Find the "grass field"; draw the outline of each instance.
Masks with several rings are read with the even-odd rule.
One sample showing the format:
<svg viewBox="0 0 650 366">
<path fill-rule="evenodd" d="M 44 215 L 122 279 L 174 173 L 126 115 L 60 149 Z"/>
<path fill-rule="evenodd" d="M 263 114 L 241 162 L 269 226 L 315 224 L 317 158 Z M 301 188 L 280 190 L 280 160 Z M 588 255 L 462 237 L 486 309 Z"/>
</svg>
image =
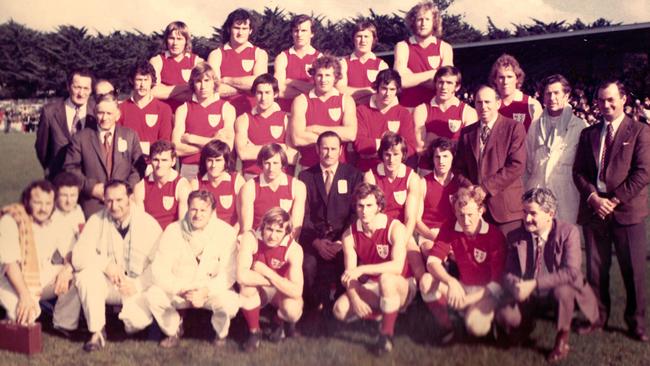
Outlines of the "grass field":
<svg viewBox="0 0 650 366">
<path fill-rule="evenodd" d="M 109 331 L 109 343 L 105 350 L 87 355 L 81 349 L 85 336 L 81 333 L 74 342 L 62 339 L 48 331 L 44 332 L 44 352 L 31 357 L 0 351 L 0 365 L 160 365 L 205 365 L 209 364 L 236 365 L 459 365 L 468 366 L 480 365 L 519 366 L 545 364 L 544 356 L 553 346 L 555 332 L 553 319 L 540 320 L 532 336 L 534 345 L 505 349 L 488 340 L 466 339 L 447 347 L 435 345 L 435 331 L 433 319 L 421 302 L 417 301 L 397 322 L 394 352 L 383 358 L 375 358 L 367 349 L 373 343 L 377 325 L 373 322 L 362 322 L 343 324 L 308 313 L 298 325 L 304 336 L 276 345 L 265 342 L 255 354 L 245 354 L 238 350 L 246 335 L 245 324 L 240 314 L 233 322 L 227 347 L 215 351 L 209 342 L 211 336 L 210 332 L 190 329 L 178 349 L 160 350 L 156 342 L 148 340 L 142 335 L 136 339 L 126 338 L 115 322 Z M 625 297 L 618 269 L 615 265 L 612 269 L 612 291 L 613 307 L 609 331 L 587 336 L 571 335 L 571 355 L 562 363 L 568 365 L 615 365 L 619 366 L 638 365 L 650 365 L 650 346 L 633 341 L 624 334 L 623 310 Z M 0 135 L 0 199 L 1 205 L 17 200 L 21 190 L 29 181 L 42 175 L 33 150 L 34 135 Z M 199 316 L 199 326 L 204 329 L 211 328 L 207 318 Z"/>
</svg>

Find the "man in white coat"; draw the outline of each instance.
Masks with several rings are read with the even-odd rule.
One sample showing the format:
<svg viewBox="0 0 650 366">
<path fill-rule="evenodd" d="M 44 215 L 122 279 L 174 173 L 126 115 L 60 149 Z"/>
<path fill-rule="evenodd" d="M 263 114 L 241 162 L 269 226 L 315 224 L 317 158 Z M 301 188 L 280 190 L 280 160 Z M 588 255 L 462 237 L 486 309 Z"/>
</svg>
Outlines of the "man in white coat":
<svg viewBox="0 0 650 366">
<path fill-rule="evenodd" d="M 533 188 L 549 188 L 557 198 L 558 204 L 556 215 L 558 219 L 575 224 L 577 219 L 579 201 L 580 197 L 572 177 L 572 168 L 581 131 L 588 126 L 586 122 L 575 115 L 569 102 L 571 87 L 568 81 L 562 75 L 556 74 L 544 79 L 542 89 L 544 108 L 541 118 L 532 122 L 528 132 L 526 144 L 527 152 L 527 164 L 524 179 L 527 190 Z"/>
<path fill-rule="evenodd" d="M 177 309 L 196 308 L 204 308 L 213 311 L 211 322 L 216 334 L 213 344 L 217 346 L 223 346 L 229 330 L 230 321 L 236 314 L 239 308 L 239 296 L 232 288 L 236 279 L 236 231 L 228 224 L 218 219 L 215 213 L 215 200 L 211 192 L 203 190 L 191 192 L 188 198 L 188 212 L 184 218 L 169 225 L 165 230 L 159 242 L 159 248 L 152 266 L 154 284 L 147 292 L 146 297 L 153 315 L 162 331 L 167 337 L 160 342 L 160 347 L 169 348 L 178 346 L 183 332 L 182 320 Z"/>
<path fill-rule="evenodd" d="M 73 249 L 72 264 L 77 271 L 76 282 L 91 337 L 84 346 L 84 350 L 89 352 L 98 350 L 104 347 L 106 341 L 105 328 L 105 304 L 116 305 L 121 304 L 122 308 L 118 316 L 123 322 L 127 333 L 132 333 L 144 329 L 154 321 L 144 298 L 144 292 L 151 284 L 151 271 L 150 266 L 158 239 L 162 231 L 157 221 L 151 216 L 136 206 L 132 199 L 132 189 L 125 181 L 113 180 L 106 184 L 104 195 L 105 208 L 90 217 Z"/>
</svg>

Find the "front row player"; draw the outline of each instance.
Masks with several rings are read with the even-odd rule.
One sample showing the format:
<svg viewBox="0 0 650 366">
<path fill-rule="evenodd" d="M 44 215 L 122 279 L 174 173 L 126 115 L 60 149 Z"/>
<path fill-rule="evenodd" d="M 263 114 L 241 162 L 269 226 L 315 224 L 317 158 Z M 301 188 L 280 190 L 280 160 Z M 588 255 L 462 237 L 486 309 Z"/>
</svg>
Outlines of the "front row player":
<svg viewBox="0 0 650 366">
<path fill-rule="evenodd" d="M 487 334 L 491 328 L 499 297 L 502 290 L 499 284 L 503 275 L 505 260 L 505 238 L 498 228 L 487 223 L 483 219 L 485 193 L 476 186 L 461 188 L 452 197 L 452 205 L 455 211 L 457 222 L 450 222 L 442 227 L 429 254 L 427 262 L 428 273 L 422 276 L 420 287 L 423 299 L 433 314 L 443 331 L 443 343 L 450 341 L 454 335 L 454 330 L 448 316 L 447 307 L 462 313 L 467 331 L 473 336 L 482 336 Z M 453 251 L 460 276 L 459 279 L 452 277 L 445 268 L 444 263 Z"/>
<path fill-rule="evenodd" d="M 408 269 L 406 262 L 406 242 L 405 227 L 399 220 L 391 219 L 382 212 L 385 205 L 384 195 L 378 187 L 367 183 L 362 183 L 356 188 L 353 196 L 358 219 L 346 231 L 342 236 L 345 270 L 340 280 L 347 291 L 335 302 L 333 312 L 338 320 L 349 321 L 359 318 L 372 318 L 377 316 L 372 312 L 381 312 L 382 318 L 376 350 L 380 354 L 392 351 L 392 338 L 398 311 L 408 306 L 414 295 L 416 288 L 414 279 L 406 277 Z"/>
<path fill-rule="evenodd" d="M 240 295 L 242 311 L 250 332 L 249 338 L 244 345 L 245 351 L 251 351 L 259 347 L 261 335 L 259 319 L 261 307 L 269 303 L 273 304 L 278 310 L 274 318 L 275 328 L 270 336 L 270 341 L 277 342 L 286 337 L 295 336 L 295 325 L 302 315 L 303 307 L 302 293 L 304 280 L 302 271 L 303 257 L 302 247 L 292 238 L 291 216 L 282 208 L 274 207 L 264 214 L 260 226 L 260 230 L 256 232 L 250 231 L 244 233 L 241 240 L 237 262 L 237 280 L 240 286 Z"/>
</svg>

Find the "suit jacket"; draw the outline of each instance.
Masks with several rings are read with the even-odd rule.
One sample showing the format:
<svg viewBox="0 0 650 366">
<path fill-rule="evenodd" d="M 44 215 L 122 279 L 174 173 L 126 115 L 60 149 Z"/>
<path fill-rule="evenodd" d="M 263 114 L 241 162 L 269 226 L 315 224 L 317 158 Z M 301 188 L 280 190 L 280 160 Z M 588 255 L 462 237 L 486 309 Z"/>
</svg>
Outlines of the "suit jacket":
<svg viewBox="0 0 650 366">
<path fill-rule="evenodd" d="M 71 135 L 67 123 L 65 108 L 65 99 L 50 103 L 44 106 L 41 112 L 35 145 L 36 155 L 48 178 L 53 179 L 56 175 L 62 171 L 67 149 L 71 140 Z M 87 105 L 87 114 L 85 123 L 85 127 L 96 127 L 96 122 L 94 111 L 94 102 L 90 99 Z"/>
<path fill-rule="evenodd" d="M 113 146 L 113 161 L 112 172 L 108 173 L 102 145 L 99 140 L 97 128 L 86 128 L 74 135 L 66 155 L 64 170 L 74 173 L 81 179 L 82 185 L 80 200 L 82 207 L 87 218 L 94 213 L 100 210 L 103 206 L 102 201 L 92 197 L 92 189 L 96 183 L 106 183 L 111 179 L 117 179 L 125 181 L 132 187 L 142 178 L 146 166 L 137 135 L 134 131 L 126 127 L 116 125 Z"/>
<path fill-rule="evenodd" d="M 606 192 L 601 192 L 606 197 L 611 198 L 616 197 L 620 201 L 613 213 L 613 218 L 617 223 L 625 225 L 640 223 L 648 214 L 648 192 L 647 187 L 650 182 L 650 127 L 645 124 L 637 122 L 625 116 L 618 128 L 610 152 L 610 160 L 606 168 L 605 177 Z M 583 130 L 580 137 L 573 167 L 573 178 L 580 195 L 580 204 L 577 223 L 584 224 L 598 216 L 587 202 L 587 198 L 593 193 L 598 191 L 596 186 L 599 165 L 600 137 L 604 122 L 600 122 Z"/>
<path fill-rule="evenodd" d="M 578 227 L 569 223 L 554 219 L 553 224 L 543 251 L 543 260 L 549 273 L 540 272 L 536 277 L 538 290 L 550 290 L 563 285 L 570 285 L 575 289 L 577 294 L 576 299 L 581 309 L 587 314 L 596 314 L 597 303 L 592 288 L 587 284 L 581 271 L 582 258 L 580 233 Z M 534 278 L 535 264 L 535 249 L 532 235 L 523 226 L 508 234 L 504 287 L 511 292 L 514 285 L 520 279 L 528 280 Z"/>
<path fill-rule="evenodd" d="M 337 170 L 334 175 L 332 187 L 329 196 L 326 195 L 322 170 L 319 164 L 299 173 L 299 179 L 306 185 L 307 196 L 304 220 L 299 242 L 307 252 L 313 253 L 315 249 L 312 245 L 313 240 L 325 237 L 324 232 L 329 231 L 330 237 L 339 240 L 344 230 L 353 222 L 355 217 L 352 196 L 355 187 L 363 181 L 363 177 L 359 170 L 349 164 L 339 163 Z"/>
<path fill-rule="evenodd" d="M 454 169 L 459 176 L 460 185 L 480 185 L 488 194 L 486 202 L 489 213 L 498 224 L 523 219 L 523 208 L 521 200 L 524 191 L 522 178 L 525 170 L 526 162 L 526 132 L 523 125 L 511 119 L 499 115 L 493 127 L 489 138 L 480 159 L 480 135 L 481 123 L 475 123 L 462 129 L 457 148 L 457 153 L 454 159 Z"/>
</svg>

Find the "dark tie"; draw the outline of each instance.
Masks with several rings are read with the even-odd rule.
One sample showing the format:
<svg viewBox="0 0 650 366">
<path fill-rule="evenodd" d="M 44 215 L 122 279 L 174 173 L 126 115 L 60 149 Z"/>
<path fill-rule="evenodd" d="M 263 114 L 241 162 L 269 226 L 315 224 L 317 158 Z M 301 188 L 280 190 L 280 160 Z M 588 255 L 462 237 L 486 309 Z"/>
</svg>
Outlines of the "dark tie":
<svg viewBox="0 0 650 366">
<path fill-rule="evenodd" d="M 326 179 L 325 180 L 325 186 L 326 194 L 329 195 L 333 182 L 333 175 L 334 175 L 331 169 L 326 169 L 328 170 L 325 170 Z"/>
<path fill-rule="evenodd" d="M 603 146 L 603 150 L 601 158 L 600 171 L 599 179 L 605 183 L 605 172 L 609 162 L 610 156 L 611 147 L 613 143 L 614 135 L 613 131 L 613 127 L 611 123 L 607 123 L 607 131 L 605 139 L 605 142 Z"/>
<path fill-rule="evenodd" d="M 73 117 L 71 132 L 71 135 L 75 135 L 74 134 L 82 129 L 82 125 L 80 115 L 80 107 L 76 105 L 75 109 L 75 113 Z"/>
<path fill-rule="evenodd" d="M 489 126 L 487 124 L 483 124 L 481 127 L 481 132 L 480 136 L 481 144 L 484 146 L 487 142 L 488 139 L 490 135 L 491 130 Z"/>
<path fill-rule="evenodd" d="M 534 275 L 533 279 L 537 277 L 541 269 L 543 257 L 543 247 L 540 242 L 540 238 L 536 237 L 534 241 L 536 249 L 535 252 L 535 268 Z"/>
<path fill-rule="evenodd" d="M 104 136 L 104 139 L 103 144 L 105 155 L 105 160 L 108 173 L 108 174 L 109 179 L 112 173 L 113 157 L 113 147 L 112 134 L 109 130 Z"/>
</svg>

